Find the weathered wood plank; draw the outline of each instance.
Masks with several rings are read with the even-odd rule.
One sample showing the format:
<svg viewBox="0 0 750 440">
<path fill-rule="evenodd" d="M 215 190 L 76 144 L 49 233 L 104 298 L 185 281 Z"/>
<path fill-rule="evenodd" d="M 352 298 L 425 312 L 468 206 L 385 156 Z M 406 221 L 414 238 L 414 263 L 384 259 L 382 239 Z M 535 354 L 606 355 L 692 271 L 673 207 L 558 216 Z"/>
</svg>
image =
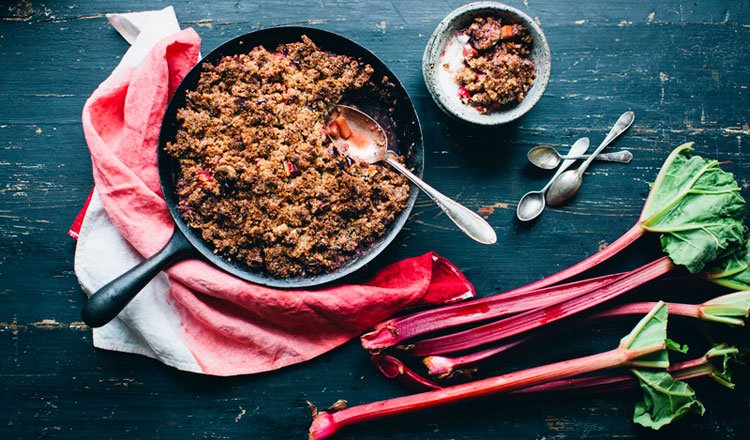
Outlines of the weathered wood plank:
<svg viewBox="0 0 750 440">
<path fill-rule="evenodd" d="M 85 99 L 115 66 L 127 46 L 105 21 L 104 13 L 174 6 L 182 23 L 196 28 L 202 38 L 204 53 L 237 34 L 272 25 L 310 25 L 342 33 L 376 52 L 396 73 L 414 99 L 425 129 L 427 179 L 442 191 L 485 213 L 498 232 L 500 245 L 488 248 L 468 242 L 428 200 L 420 199 L 412 219 L 393 246 L 374 262 L 373 267 L 433 249 L 457 263 L 483 295 L 521 284 L 570 265 L 629 227 L 639 212 L 647 187 L 670 148 L 693 139 L 701 152 L 725 161 L 746 189 L 750 184 L 750 162 L 743 150 L 750 139 L 750 53 L 750 10 L 743 1 L 508 1 L 541 20 L 553 52 L 552 80 L 543 99 L 530 114 L 513 126 L 489 130 L 469 129 L 439 113 L 422 83 L 420 65 L 424 44 L 440 18 L 464 1 L 347 1 L 211 2 L 167 1 L 69 2 L 14 1 L 0 7 L 0 101 L 0 414 L 2 438 L 56 437 L 61 438 L 187 437 L 210 438 L 303 438 L 308 420 L 307 399 L 324 406 L 343 396 L 355 403 L 402 394 L 403 390 L 377 376 L 354 342 L 310 363 L 259 376 L 225 379 L 188 375 L 135 356 L 92 350 L 89 332 L 78 324 L 82 296 L 72 271 L 73 244 L 64 234 L 92 185 L 90 166 L 80 125 L 80 113 Z M 351 430 L 348 438 L 585 438 L 654 436 L 629 423 L 634 395 L 514 403 L 490 399 L 479 404 Z M 593 166 L 577 199 L 565 206 L 547 211 L 535 224 L 522 225 L 513 219 L 516 200 L 528 190 L 541 187 L 549 174 L 534 171 L 524 160 L 527 149 L 542 144 L 565 147 L 582 135 L 600 141 L 617 116 L 627 108 L 636 111 L 637 123 L 616 146 L 631 149 L 637 157 L 630 166 L 599 164 Z M 704 382 L 698 389 L 710 410 L 703 419 L 692 418 L 665 432 L 672 437 L 749 438 L 750 383 L 745 370 L 733 394 Z M 620 331 L 603 329 L 554 349 L 509 360 L 498 371 L 609 347 Z M 630 267 L 658 250 L 652 239 L 609 264 L 609 269 Z M 707 340 L 698 338 L 694 350 L 702 350 Z M 645 292 L 662 292 L 663 283 Z M 702 287 L 697 294 L 716 292 Z"/>
</svg>

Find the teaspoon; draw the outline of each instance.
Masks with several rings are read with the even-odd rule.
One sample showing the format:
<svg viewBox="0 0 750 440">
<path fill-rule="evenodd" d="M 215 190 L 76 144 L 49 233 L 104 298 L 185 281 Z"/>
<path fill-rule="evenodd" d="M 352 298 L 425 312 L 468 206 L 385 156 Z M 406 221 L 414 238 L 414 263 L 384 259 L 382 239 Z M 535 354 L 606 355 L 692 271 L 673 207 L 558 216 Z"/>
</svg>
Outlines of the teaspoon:
<svg viewBox="0 0 750 440">
<path fill-rule="evenodd" d="M 630 127 L 634 120 L 634 114 L 631 110 L 622 114 L 616 123 L 599 146 L 590 157 L 575 170 L 566 171 L 553 181 L 548 191 L 548 203 L 552 206 L 559 205 L 577 193 L 581 186 L 583 174 L 596 156 L 616 138 Z"/>
<path fill-rule="evenodd" d="M 388 149 L 387 137 L 383 128 L 374 119 L 359 110 L 349 106 L 339 105 L 336 114 L 332 115 L 332 119 L 328 124 L 328 134 L 337 149 L 342 153 L 354 159 L 364 161 L 368 163 L 384 162 L 403 174 L 432 199 L 464 233 L 481 244 L 493 244 L 497 241 L 496 233 L 488 223 L 476 213 L 444 195 L 427 184 L 389 154 Z"/>
<path fill-rule="evenodd" d="M 528 192 L 522 197 L 517 206 L 517 216 L 520 221 L 529 221 L 539 216 L 545 208 L 546 204 L 545 198 L 545 194 L 555 180 L 559 176 L 574 163 L 577 159 L 565 159 L 551 179 L 541 190 Z M 584 154 L 588 150 L 589 144 L 589 138 L 584 137 L 576 141 L 572 146 L 568 155 L 576 156 Z"/>
<path fill-rule="evenodd" d="M 552 147 L 546 146 L 537 146 L 528 151 L 527 157 L 532 164 L 540 168 L 550 170 L 556 168 L 563 159 L 588 159 L 590 155 L 584 155 L 574 156 L 570 155 L 562 156 L 557 150 Z M 615 162 L 627 164 L 633 159 L 632 153 L 626 149 L 618 152 L 608 153 L 602 153 L 595 157 L 595 160 L 602 161 Z"/>
</svg>

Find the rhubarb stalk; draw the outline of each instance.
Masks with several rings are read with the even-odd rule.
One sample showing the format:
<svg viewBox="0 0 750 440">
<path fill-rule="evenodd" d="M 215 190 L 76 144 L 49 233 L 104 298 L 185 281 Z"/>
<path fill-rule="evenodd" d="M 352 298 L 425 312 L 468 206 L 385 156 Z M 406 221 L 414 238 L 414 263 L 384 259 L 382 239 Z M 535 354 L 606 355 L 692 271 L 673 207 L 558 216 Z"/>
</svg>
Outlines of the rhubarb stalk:
<svg viewBox="0 0 750 440">
<path fill-rule="evenodd" d="M 669 257 L 663 257 L 632 271 L 589 294 L 570 299 L 545 307 L 532 310 L 484 325 L 448 335 L 417 341 L 407 347 L 410 353 L 415 356 L 426 356 L 449 353 L 466 350 L 486 344 L 500 341 L 538 328 L 571 316 L 590 308 L 599 305 L 669 272 L 675 267 Z"/>
<path fill-rule="evenodd" d="M 315 414 L 309 433 L 309 440 L 320 440 L 331 436 L 344 427 L 360 423 L 411 412 L 468 399 L 494 394 L 511 392 L 544 383 L 622 366 L 633 366 L 666 369 L 669 365 L 665 348 L 669 342 L 666 338 L 667 308 L 664 303 L 658 303 L 635 327 L 627 336 L 623 338 L 617 348 L 607 352 L 510 373 L 500 376 L 389 400 L 361 405 L 334 412 L 322 411 Z"/>
<path fill-rule="evenodd" d="M 721 296 L 699 304 L 668 303 L 670 314 L 737 326 L 743 326 L 745 320 L 750 314 L 750 291 L 743 291 Z M 656 304 L 652 302 L 641 302 L 616 306 L 590 316 L 589 319 L 598 319 L 619 316 L 644 314 Z"/>
<path fill-rule="evenodd" d="M 735 385 L 731 380 L 731 375 L 729 369 L 729 362 L 735 359 L 739 352 L 738 348 L 724 344 L 719 344 L 712 348 L 703 357 L 675 364 L 668 368 L 668 372 L 676 379 L 687 380 L 699 377 L 708 377 L 727 388 L 734 389 Z M 639 382 L 633 375 L 625 374 L 603 374 L 595 376 L 555 381 L 516 391 L 513 394 L 530 394 L 554 392 L 571 392 L 577 395 L 581 393 L 600 393 L 620 391 L 636 388 Z M 673 307 L 669 306 L 670 315 Z"/>
<path fill-rule="evenodd" d="M 605 285 L 625 274 L 619 273 L 528 292 L 498 294 L 483 298 L 419 312 L 394 318 L 377 325 L 374 330 L 361 336 L 362 346 L 369 350 L 376 350 L 397 345 L 409 339 L 436 331 L 458 326 L 501 317 L 553 304 L 565 299 L 573 298 L 589 292 Z"/>
<path fill-rule="evenodd" d="M 379 371 L 386 377 L 390 379 L 398 379 L 404 386 L 418 390 L 427 389 L 439 389 L 443 387 L 433 381 L 418 374 L 409 368 L 399 359 L 393 356 L 382 354 L 376 354 L 371 356 L 371 360 Z"/>
<path fill-rule="evenodd" d="M 571 278 L 597 266 L 613 257 L 644 235 L 646 231 L 639 221 L 624 234 L 608 245 L 589 257 L 559 272 L 518 288 L 509 291 L 508 293 L 521 293 L 528 292 L 551 286 Z"/>
<path fill-rule="evenodd" d="M 502 344 L 498 346 L 455 357 L 441 356 L 428 356 L 423 359 L 423 363 L 427 367 L 429 374 L 440 379 L 445 379 L 450 378 L 457 374 L 462 374 L 466 367 L 499 355 L 539 337 L 535 334 L 522 337 L 513 341 Z M 475 367 L 473 370 L 469 372 L 476 371 Z"/>
<path fill-rule="evenodd" d="M 750 291 L 743 291 L 717 297 L 701 304 L 667 303 L 670 315 L 693 318 L 736 326 L 744 326 L 744 320 L 750 316 Z M 467 368 L 476 371 L 473 365 L 499 355 L 519 346 L 542 337 L 538 332 L 497 346 L 455 357 L 445 356 L 429 356 L 424 358 L 423 362 L 428 369 L 429 374 L 441 379 L 449 378 L 460 373 Z M 656 302 L 639 302 L 615 306 L 586 317 L 586 322 L 609 318 L 645 314 L 655 306 Z"/>
</svg>

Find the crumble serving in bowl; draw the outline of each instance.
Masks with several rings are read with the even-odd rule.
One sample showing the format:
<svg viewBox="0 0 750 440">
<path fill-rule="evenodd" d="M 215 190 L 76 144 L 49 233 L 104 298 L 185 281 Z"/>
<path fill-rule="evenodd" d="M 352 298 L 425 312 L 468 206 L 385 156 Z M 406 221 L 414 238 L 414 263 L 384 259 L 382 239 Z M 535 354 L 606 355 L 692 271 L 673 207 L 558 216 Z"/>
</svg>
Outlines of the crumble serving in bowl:
<svg viewBox="0 0 750 440">
<path fill-rule="evenodd" d="M 422 68 L 425 84 L 438 107 L 448 115 L 478 125 L 490 126 L 503 124 L 519 118 L 528 112 L 541 98 L 549 80 L 551 65 L 549 47 L 545 37 L 538 23 L 518 9 L 496 2 L 476 2 L 457 8 L 440 22 L 428 41 L 423 57 Z"/>
<path fill-rule="evenodd" d="M 457 92 L 462 102 L 473 107 L 482 114 L 498 110 L 506 106 L 517 105 L 523 101 L 535 78 L 534 63 L 528 58 L 532 44 L 532 38 L 526 27 L 520 24 L 506 24 L 499 18 L 490 16 L 475 18 L 469 27 L 455 37 L 446 49 L 442 65 L 445 73 L 451 75 L 459 87 Z M 461 45 L 461 53 L 462 61 L 460 67 L 453 71 L 452 50 L 457 45 Z"/>
</svg>

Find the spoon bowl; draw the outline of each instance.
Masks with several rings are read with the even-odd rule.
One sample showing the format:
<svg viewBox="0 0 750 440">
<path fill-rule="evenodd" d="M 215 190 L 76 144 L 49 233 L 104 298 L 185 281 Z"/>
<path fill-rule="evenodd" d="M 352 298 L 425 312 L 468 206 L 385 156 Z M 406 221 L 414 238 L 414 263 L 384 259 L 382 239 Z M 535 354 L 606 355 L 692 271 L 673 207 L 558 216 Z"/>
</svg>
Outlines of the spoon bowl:
<svg viewBox="0 0 750 440">
<path fill-rule="evenodd" d="M 557 167 L 561 161 L 561 155 L 554 148 L 545 146 L 539 146 L 531 149 L 527 154 L 528 159 L 531 163 L 540 168 L 549 170 Z"/>
<path fill-rule="evenodd" d="M 574 196 L 579 191 L 582 184 L 582 173 L 579 172 L 580 168 L 579 169 L 566 171 L 559 176 L 549 188 L 547 194 L 550 206 L 558 206 Z"/>
<path fill-rule="evenodd" d="M 566 159 L 551 179 L 541 190 L 528 192 L 522 197 L 517 206 L 517 218 L 522 221 L 531 221 L 540 215 L 546 207 L 546 202 L 545 195 L 547 191 L 556 179 L 575 162 L 575 159 Z M 589 138 L 581 138 L 574 143 L 569 152 L 570 155 L 580 155 L 585 153 L 589 146 Z"/>
<path fill-rule="evenodd" d="M 542 191 L 531 191 L 524 195 L 519 202 L 517 209 L 517 216 L 520 221 L 531 221 L 542 213 L 546 206 L 545 196 Z"/>
<path fill-rule="evenodd" d="M 540 146 L 532 148 L 528 153 L 527 157 L 532 164 L 542 169 L 553 169 L 557 167 L 563 159 L 588 159 L 591 155 L 580 155 L 576 156 L 570 155 L 563 156 L 554 148 L 547 146 Z M 633 158 L 632 153 L 627 150 L 622 150 L 614 153 L 602 153 L 595 157 L 595 160 L 602 161 L 622 163 L 626 164 L 631 162 Z"/>
<path fill-rule="evenodd" d="M 403 174 L 418 187 L 433 199 L 436 203 L 461 230 L 474 240 L 483 244 L 494 244 L 497 240 L 496 234 L 492 228 L 482 217 L 428 185 L 392 156 L 388 152 L 388 146 L 387 137 L 383 128 L 373 118 L 354 107 L 339 105 L 326 125 L 326 130 L 330 139 L 339 152 L 353 159 L 371 163 L 384 162 Z"/>
</svg>

